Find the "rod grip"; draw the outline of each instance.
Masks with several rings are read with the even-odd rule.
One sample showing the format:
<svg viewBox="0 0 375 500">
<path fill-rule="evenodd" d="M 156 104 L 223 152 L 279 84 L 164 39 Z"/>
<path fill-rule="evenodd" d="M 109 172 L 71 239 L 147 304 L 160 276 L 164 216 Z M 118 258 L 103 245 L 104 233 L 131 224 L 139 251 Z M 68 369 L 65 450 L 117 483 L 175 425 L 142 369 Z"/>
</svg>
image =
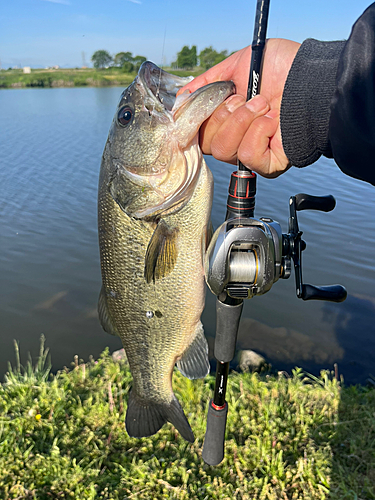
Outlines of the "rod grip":
<svg viewBox="0 0 375 500">
<path fill-rule="evenodd" d="M 224 451 L 225 433 L 228 408 L 227 401 L 223 408 L 218 409 L 213 405 L 213 401 L 211 398 L 207 416 L 207 424 L 206 431 L 202 453 L 202 457 L 205 463 L 214 466 L 219 464 L 224 459 Z"/>
<path fill-rule="evenodd" d="M 216 333 L 214 349 L 214 355 L 216 359 L 222 363 L 230 362 L 234 358 L 236 346 L 238 330 L 241 315 L 243 306 L 243 302 L 242 301 L 238 304 L 233 305 L 224 303 L 217 299 L 216 304 Z"/>
</svg>

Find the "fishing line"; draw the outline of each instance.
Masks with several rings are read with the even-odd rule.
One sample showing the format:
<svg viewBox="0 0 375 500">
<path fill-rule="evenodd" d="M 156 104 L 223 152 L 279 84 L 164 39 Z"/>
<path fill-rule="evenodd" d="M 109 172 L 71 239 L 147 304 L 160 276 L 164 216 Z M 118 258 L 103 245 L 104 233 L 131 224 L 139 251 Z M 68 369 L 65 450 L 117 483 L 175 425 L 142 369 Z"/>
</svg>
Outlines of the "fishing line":
<svg viewBox="0 0 375 500">
<path fill-rule="evenodd" d="M 156 92 L 156 96 L 158 99 L 159 95 L 161 82 L 161 73 L 163 68 L 163 64 L 164 52 L 165 47 L 166 33 L 167 27 L 165 26 L 163 42 L 162 49 L 161 61 L 159 75 L 159 79 Z"/>
</svg>

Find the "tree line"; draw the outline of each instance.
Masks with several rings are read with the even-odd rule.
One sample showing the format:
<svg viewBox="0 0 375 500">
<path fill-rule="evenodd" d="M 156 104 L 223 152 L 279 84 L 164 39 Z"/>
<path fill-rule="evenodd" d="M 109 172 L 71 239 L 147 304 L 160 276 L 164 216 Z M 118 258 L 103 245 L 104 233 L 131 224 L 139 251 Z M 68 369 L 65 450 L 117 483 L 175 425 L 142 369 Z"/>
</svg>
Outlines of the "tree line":
<svg viewBox="0 0 375 500">
<path fill-rule="evenodd" d="M 224 50 L 218 53 L 212 46 L 203 49 L 198 55 L 197 48 L 194 44 L 191 48 L 185 46 L 178 52 L 176 61 L 171 63 L 171 67 L 175 69 L 190 69 L 199 66 L 206 70 L 222 61 L 228 57 L 228 51 Z M 96 69 L 101 69 L 109 67 L 119 67 L 125 72 L 129 73 L 134 71 L 137 72 L 144 61 L 146 61 L 146 57 L 138 55 L 134 56 L 131 52 L 120 52 L 113 56 L 108 52 L 104 50 L 98 50 L 92 55 L 91 60 Z"/>
<path fill-rule="evenodd" d="M 194 67 L 199 66 L 206 70 L 219 63 L 228 57 L 228 51 L 224 50 L 218 53 L 212 46 L 210 46 L 204 49 L 197 55 L 197 48 L 194 44 L 191 48 L 184 46 L 181 51 L 177 53 L 177 60 L 171 63 L 172 68 L 176 68 L 191 69 Z"/>
<path fill-rule="evenodd" d="M 122 68 L 123 72 L 129 73 L 135 71 L 137 72 L 144 61 L 146 61 L 146 57 L 139 55 L 133 56 L 132 52 L 120 52 L 113 56 L 105 50 L 98 50 L 92 55 L 91 60 L 93 64 L 96 69 L 101 69 L 109 67 L 117 67 Z"/>
</svg>

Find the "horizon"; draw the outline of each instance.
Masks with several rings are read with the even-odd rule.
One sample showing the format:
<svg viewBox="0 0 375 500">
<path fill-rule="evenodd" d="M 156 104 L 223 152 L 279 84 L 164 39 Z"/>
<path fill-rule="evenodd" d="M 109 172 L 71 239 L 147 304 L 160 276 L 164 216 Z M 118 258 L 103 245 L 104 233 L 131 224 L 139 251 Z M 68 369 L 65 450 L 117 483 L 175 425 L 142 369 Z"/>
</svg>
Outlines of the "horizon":
<svg viewBox="0 0 375 500">
<path fill-rule="evenodd" d="M 219 52 L 226 50 L 230 53 L 248 45 L 252 42 L 256 2 L 239 0 L 234 7 L 229 8 L 223 0 L 201 2 L 191 0 L 188 6 L 167 0 L 162 2 L 146 0 L 113 0 L 110 5 L 105 5 L 97 0 L 17 0 L 1 5 L 3 27 L 0 37 L 0 62 L 3 69 L 28 66 L 34 69 L 55 66 L 62 68 L 92 67 L 91 56 L 96 50 L 107 50 L 113 57 L 116 53 L 129 51 L 134 55 L 141 55 L 161 66 L 170 66 L 183 46 L 197 45 L 198 55 L 202 49 L 211 46 Z M 342 40 L 349 36 L 352 25 L 369 4 L 363 0 L 354 3 L 347 0 L 319 0 L 303 5 L 295 0 L 271 0 L 267 37 L 286 38 L 300 42 L 309 37 L 325 40 Z"/>
</svg>

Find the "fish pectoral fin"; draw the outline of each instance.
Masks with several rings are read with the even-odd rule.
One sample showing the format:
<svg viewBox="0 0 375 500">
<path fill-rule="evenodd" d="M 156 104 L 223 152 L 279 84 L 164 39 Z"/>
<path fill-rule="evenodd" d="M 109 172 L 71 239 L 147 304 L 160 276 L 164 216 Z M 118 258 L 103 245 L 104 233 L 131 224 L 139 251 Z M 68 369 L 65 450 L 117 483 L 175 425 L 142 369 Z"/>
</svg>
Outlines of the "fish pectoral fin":
<svg viewBox="0 0 375 500">
<path fill-rule="evenodd" d="M 152 401 L 146 401 L 138 397 L 132 389 L 129 395 L 128 405 L 125 422 L 126 428 L 129 436 L 138 438 L 150 436 L 156 433 L 163 425 L 167 421 L 171 422 L 176 428 L 184 439 L 192 443 L 194 442 L 194 435 L 183 411 L 177 399 L 174 395 L 171 403 L 156 403 Z"/>
<path fill-rule="evenodd" d="M 147 249 L 145 259 L 144 277 L 148 283 L 162 278 L 168 275 L 174 268 L 177 258 L 178 251 L 177 248 L 177 243 L 178 229 L 176 228 L 171 229 L 164 220 L 160 220 L 152 236 Z"/>
<path fill-rule="evenodd" d="M 205 337 L 202 323 L 199 320 L 196 330 L 196 335 L 193 341 L 183 354 L 180 360 L 177 361 L 176 365 L 180 372 L 186 377 L 190 379 L 204 378 L 210 372 L 210 366 L 208 358 L 208 345 Z"/>
<path fill-rule="evenodd" d="M 103 286 L 102 286 L 99 297 L 98 304 L 98 308 L 99 320 L 101 324 L 103 329 L 108 333 L 112 335 L 119 336 L 117 332 L 112 323 L 109 313 L 107 303 L 106 295 Z"/>
</svg>

